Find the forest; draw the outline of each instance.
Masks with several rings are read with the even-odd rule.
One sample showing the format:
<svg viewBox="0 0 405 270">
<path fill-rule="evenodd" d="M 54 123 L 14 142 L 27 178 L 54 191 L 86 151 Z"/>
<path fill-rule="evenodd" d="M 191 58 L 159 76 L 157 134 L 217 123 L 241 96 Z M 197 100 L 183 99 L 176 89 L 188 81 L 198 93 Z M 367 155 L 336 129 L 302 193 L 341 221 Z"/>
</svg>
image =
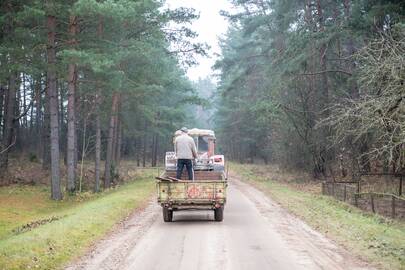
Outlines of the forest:
<svg viewBox="0 0 405 270">
<path fill-rule="evenodd" d="M 213 79 L 205 78 L 193 83 L 186 75 L 187 68 L 196 64 L 195 55 L 207 56 L 208 46 L 194 41 L 197 34 L 187 26 L 200 15 L 191 8 L 166 9 L 163 1 L 108 0 L 104 1 L 87 0 L 55 1 L 22 0 L 18 1 L 2 1 L 0 39 L 0 177 L 3 185 L 13 176 L 9 169 L 10 160 L 22 157 L 42 164 L 42 169 L 50 172 L 52 199 L 62 199 L 63 188 L 72 193 L 82 188 L 83 163 L 90 160 L 94 163 L 94 184 L 92 190 L 108 189 L 119 176 L 119 165 L 122 158 L 134 160 L 137 166 L 156 166 L 163 161 L 164 152 L 171 149 L 173 131 L 184 125 L 216 129 L 219 149 L 231 160 L 244 163 L 265 162 L 310 172 L 316 178 L 338 175 L 355 177 L 360 172 L 402 173 L 405 167 L 404 105 L 405 3 L 399 0 L 283 1 L 239 0 L 231 1 L 235 9 L 221 13 L 232 25 L 220 41 L 222 53 L 213 68 L 219 75 Z"/>
<path fill-rule="evenodd" d="M 171 146 L 172 132 L 193 117 L 185 112 L 188 104 L 199 104 L 203 101 L 197 95 L 192 84 L 185 75 L 184 68 L 194 64 L 194 55 L 205 55 L 206 45 L 194 42 L 195 33 L 185 26 L 199 17 L 194 10 L 186 8 L 172 10 L 164 9 L 162 1 L 133 1 L 129 0 L 109 1 L 84 0 L 62 1 L 23 0 L 23 1 L 1 1 L 0 34 L 0 139 L 0 177 L 5 185 L 12 174 L 8 169 L 10 157 L 25 155 L 30 161 L 42 162 L 43 170 L 51 170 L 52 199 L 62 199 L 62 183 L 68 192 L 74 193 L 79 187 L 78 169 L 85 159 L 94 161 L 95 180 L 92 189 L 109 188 L 117 175 L 121 157 L 135 159 L 138 166 L 148 164 L 155 167 L 161 152 Z M 62 171 L 66 178 L 66 183 L 62 181 Z"/>
<path fill-rule="evenodd" d="M 249 163 L 260 161 L 279 164 L 286 168 L 306 170 L 318 179 L 335 175 L 355 177 L 359 173 L 372 171 L 396 174 L 405 172 L 405 128 L 404 124 L 405 100 L 405 2 L 400 0 L 345 0 L 341 1 L 305 0 L 262 1 L 256 0 L 237 0 L 232 2 L 239 12 L 222 12 L 232 23 L 231 29 L 221 41 L 222 55 L 214 67 L 220 71 L 215 123 L 221 144 L 229 157 L 240 162 Z"/>
<path fill-rule="evenodd" d="M 0 269 L 81 269 L 242 269 L 379 269 L 384 270 L 405 269 L 405 3 L 401 0 L 0 0 Z"/>
</svg>

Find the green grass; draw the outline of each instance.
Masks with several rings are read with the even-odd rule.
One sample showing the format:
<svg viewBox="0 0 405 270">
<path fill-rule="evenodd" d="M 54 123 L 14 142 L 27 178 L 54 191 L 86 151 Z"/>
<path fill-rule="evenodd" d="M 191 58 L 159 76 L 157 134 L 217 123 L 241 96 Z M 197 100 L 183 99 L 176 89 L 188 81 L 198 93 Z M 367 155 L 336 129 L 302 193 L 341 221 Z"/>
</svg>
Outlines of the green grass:
<svg viewBox="0 0 405 270">
<path fill-rule="evenodd" d="M 153 179 L 155 171 L 147 170 L 137 177 L 137 180 L 100 194 L 85 193 L 79 196 L 68 196 L 62 201 L 56 202 L 49 199 L 49 189 L 45 187 L 33 186 L 34 187 L 19 186 L 0 188 L 0 269 L 56 269 L 61 267 L 72 259 L 82 255 L 90 245 L 106 234 L 116 223 L 124 218 L 137 208 L 143 207 L 153 193 L 155 185 Z M 21 230 L 22 226 L 29 223 L 34 224 L 41 220 L 53 218 L 53 222 L 45 222 L 31 229 Z"/>
<path fill-rule="evenodd" d="M 305 221 L 311 226 L 336 241 L 354 254 L 368 261 L 382 269 L 405 269 L 405 225 L 403 222 L 390 220 L 377 215 L 365 213 L 351 205 L 338 201 L 330 197 L 298 190 L 290 185 L 271 180 L 269 176 L 261 175 L 257 175 L 254 171 L 255 166 L 249 165 L 232 164 L 231 169 L 240 175 L 243 180 L 252 184 L 264 192 L 292 213 Z"/>
</svg>

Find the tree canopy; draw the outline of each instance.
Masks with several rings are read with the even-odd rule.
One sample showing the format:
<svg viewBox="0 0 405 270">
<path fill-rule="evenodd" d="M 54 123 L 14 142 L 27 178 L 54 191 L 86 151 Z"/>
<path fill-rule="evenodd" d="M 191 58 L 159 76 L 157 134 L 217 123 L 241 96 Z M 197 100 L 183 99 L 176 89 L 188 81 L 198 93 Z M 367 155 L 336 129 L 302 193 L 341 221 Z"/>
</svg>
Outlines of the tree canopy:
<svg viewBox="0 0 405 270">
<path fill-rule="evenodd" d="M 303 1 L 284 1 L 272 0 L 266 1 L 233 1 L 238 11 L 234 13 L 222 12 L 233 23 L 222 43 L 222 55 L 216 66 L 220 73 L 218 113 L 216 117 L 216 125 L 220 135 L 219 139 L 232 158 L 245 162 L 262 159 L 266 162 L 272 161 L 290 167 L 310 169 L 317 177 L 332 173 L 338 162 L 343 162 L 345 169 L 354 172 L 370 170 L 370 163 L 398 172 L 404 168 L 403 149 L 404 143 L 402 122 L 404 85 L 403 49 L 405 5 L 403 1 L 368 1 L 356 0 L 334 1 L 313 0 Z"/>
<path fill-rule="evenodd" d="M 139 163 L 156 165 L 158 157 L 171 146 L 171 134 L 188 120 L 187 104 L 202 103 L 192 84 L 185 75 L 185 68 L 196 63 L 193 57 L 197 54 L 206 55 L 206 45 L 193 41 L 197 34 L 189 29 L 188 25 L 199 17 L 194 10 L 185 8 L 170 10 L 165 8 L 162 1 L 148 0 L 108 0 L 102 1 L 88 0 L 54 1 L 23 0 L 19 1 L 2 1 L 1 8 L 0 84 L 2 91 L 0 97 L 1 149 L 1 173 L 3 177 L 7 172 L 9 153 L 23 150 L 52 170 L 52 195 L 56 200 L 61 198 L 61 182 L 59 156 L 64 158 L 67 168 L 66 190 L 73 192 L 81 188 L 82 183 L 76 169 L 80 160 L 96 156 L 96 191 L 100 188 L 100 160 L 105 159 L 104 187 L 108 188 L 118 173 L 118 166 L 121 155 L 135 157 Z"/>
</svg>

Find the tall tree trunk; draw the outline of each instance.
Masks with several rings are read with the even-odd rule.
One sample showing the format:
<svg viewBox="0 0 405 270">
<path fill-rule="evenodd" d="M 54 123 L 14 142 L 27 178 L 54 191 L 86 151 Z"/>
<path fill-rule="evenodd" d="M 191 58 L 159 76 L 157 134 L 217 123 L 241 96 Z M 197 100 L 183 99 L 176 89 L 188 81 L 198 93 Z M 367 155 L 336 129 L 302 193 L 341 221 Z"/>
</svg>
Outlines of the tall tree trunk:
<svg viewBox="0 0 405 270">
<path fill-rule="evenodd" d="M 159 140 L 159 134 L 156 132 L 155 132 L 153 141 L 152 158 L 152 167 L 156 167 L 157 165 L 158 154 Z M 157 112 L 155 119 L 156 127 L 158 131 L 160 127 L 159 123 L 160 119 L 160 112 Z"/>
<path fill-rule="evenodd" d="M 329 99 L 328 76 L 326 71 L 327 69 L 326 52 L 327 54 L 327 44 L 323 43 L 320 47 L 319 54 L 320 61 L 319 59 L 320 70 L 322 70 L 320 88 L 319 86 L 318 100 L 319 104 L 318 105 L 319 111 L 323 118 L 328 117 L 329 113 L 328 107 Z M 328 159 L 328 151 L 326 145 L 327 144 L 326 139 L 329 135 L 329 131 L 326 129 L 322 129 L 321 134 L 321 140 L 316 148 L 316 152 L 314 174 L 315 177 L 326 176 L 326 162 Z M 324 22 L 324 18 L 323 9 L 321 4 L 321 0 L 317 0 L 316 4 L 317 14 L 318 16 L 319 32 L 325 32 Z"/>
<path fill-rule="evenodd" d="M 143 158 L 142 162 L 142 166 L 145 167 L 146 167 L 146 160 L 147 150 L 146 152 L 147 146 L 147 122 L 145 119 L 144 130 L 144 134 L 142 142 L 143 143 L 142 158 Z"/>
<path fill-rule="evenodd" d="M 47 61 L 48 65 L 47 70 L 47 88 L 49 99 L 50 127 L 51 156 L 51 197 L 55 200 L 61 200 L 62 196 L 60 182 L 60 158 L 59 141 L 58 98 L 56 76 L 56 41 L 55 43 L 56 35 L 56 17 L 52 15 L 48 15 L 47 18 L 48 42 L 47 47 Z"/>
<path fill-rule="evenodd" d="M 119 119 L 117 127 L 117 138 L 116 155 L 116 164 L 117 172 L 118 174 L 121 159 L 121 155 L 122 141 L 122 124 L 121 119 Z"/>
<path fill-rule="evenodd" d="M 101 132 L 100 117 L 100 113 L 97 109 L 96 116 L 96 136 L 95 155 L 95 192 L 99 192 L 100 188 L 100 170 L 101 150 Z M 97 101 L 98 104 L 98 97 L 96 97 Z"/>
<path fill-rule="evenodd" d="M 122 134 L 121 119 L 118 118 L 116 122 L 116 132 L 115 139 L 116 137 L 115 147 L 114 166 L 115 170 L 115 174 L 119 176 L 119 170 L 121 155 L 122 138 Z"/>
<path fill-rule="evenodd" d="M 62 80 L 60 81 L 56 84 L 60 86 L 58 87 L 57 88 L 58 98 L 59 106 L 58 104 L 59 117 L 58 115 L 59 123 L 59 141 L 61 142 L 65 142 L 67 141 L 66 137 L 66 133 L 67 127 L 64 122 L 64 101 L 65 91 Z M 64 143 L 60 143 L 60 154 L 63 158 L 65 166 L 66 164 L 66 144 Z"/>
<path fill-rule="evenodd" d="M 9 79 L 9 86 L 5 96 L 4 111 L 4 117 L 3 136 L 1 145 L 0 150 L 0 176 L 7 171 L 8 165 L 8 153 L 13 143 L 12 137 L 13 137 L 14 122 L 15 112 L 16 99 L 17 85 L 16 80 L 18 74 L 12 73 Z"/>
<path fill-rule="evenodd" d="M 137 167 L 141 166 L 140 165 L 140 151 L 141 145 L 140 141 L 141 141 L 138 137 L 135 141 L 135 147 L 136 155 Z"/>
<path fill-rule="evenodd" d="M 42 133 L 43 129 L 43 124 L 42 124 L 44 120 L 42 118 L 43 115 L 42 110 L 42 78 L 39 76 L 35 82 L 35 133 L 38 140 L 36 147 L 36 151 L 38 158 L 43 158 L 43 145 L 44 141 L 43 139 L 44 137 Z"/>
<path fill-rule="evenodd" d="M 351 58 L 344 62 L 346 64 L 345 68 L 351 73 L 356 69 L 356 61 L 354 57 L 352 57 L 356 52 L 355 43 L 352 37 L 349 36 L 346 41 L 343 45 L 345 47 L 345 51 L 349 54 L 340 56 L 338 58 L 349 57 Z M 357 157 L 361 156 L 361 159 L 364 159 L 363 153 L 361 151 L 363 147 L 359 146 L 359 142 L 354 142 L 353 135 L 348 138 L 348 145 L 351 150 L 352 160 L 352 178 L 355 179 L 356 173 L 359 169 Z M 353 99 L 357 99 L 360 97 L 359 88 L 356 80 L 350 79 L 349 82 L 349 96 Z M 343 2 L 344 8 L 344 12 L 346 23 L 349 23 L 351 18 L 351 0 L 344 0 Z M 367 145 L 366 145 L 364 153 L 368 152 Z"/>
<path fill-rule="evenodd" d="M 3 107 L 4 101 L 5 91 L 6 91 L 4 87 L 1 84 L 0 86 L 0 127 L 4 126 L 3 125 L 3 111 L 4 105 Z M 1 133 L 2 135 L 2 130 L 0 130 L 0 138 L 2 138 Z"/>
<path fill-rule="evenodd" d="M 118 142 L 119 122 L 120 121 L 119 117 L 120 105 L 120 95 L 118 95 L 118 101 L 117 108 L 114 119 L 114 131 L 112 149 L 112 173 L 113 175 L 117 175 L 118 174 L 117 165 L 117 160 Z"/>
<path fill-rule="evenodd" d="M 51 146 L 50 137 L 50 100 L 49 91 L 45 92 L 44 112 L 44 116 L 42 130 L 42 142 L 43 146 L 42 153 L 42 166 L 44 170 L 49 170 L 51 167 L 51 153 L 50 144 Z M 47 91 L 48 90 L 48 86 L 46 86 Z"/>
<path fill-rule="evenodd" d="M 99 192 L 100 190 L 100 171 L 101 151 L 101 133 L 100 112 L 100 108 L 101 88 L 98 82 L 97 84 L 96 105 L 96 126 L 95 159 L 95 192 Z M 102 17 L 99 17 L 97 32 L 97 35 L 100 40 L 102 38 L 103 30 L 103 22 Z"/>
<path fill-rule="evenodd" d="M 115 170 L 117 151 L 117 146 L 118 128 L 118 120 L 116 115 L 114 118 L 114 129 L 112 143 L 112 166 Z"/>
<path fill-rule="evenodd" d="M 323 71 L 321 75 L 321 91 L 320 96 L 323 98 L 320 100 L 323 104 L 320 104 L 321 109 L 327 107 L 329 100 L 329 96 L 328 77 L 327 72 L 325 72 L 327 69 L 327 63 L 326 59 L 327 59 L 326 55 L 327 51 L 327 44 L 323 43 L 324 44 L 321 44 L 319 55 L 320 55 L 320 63 L 321 71 Z M 318 17 L 319 29 L 320 33 L 325 31 L 323 10 L 321 4 L 321 0 L 317 0 L 317 11 Z M 325 114 L 328 114 L 328 110 L 324 110 Z"/>
<path fill-rule="evenodd" d="M 31 79 L 30 86 L 31 84 L 31 94 L 30 98 L 32 103 L 31 105 L 29 121 L 29 134 L 35 134 L 34 131 L 34 113 L 35 95 L 35 87 L 36 87 L 34 79 Z"/>
<path fill-rule="evenodd" d="M 65 90 L 63 86 L 63 82 L 59 81 L 57 81 L 58 102 L 59 102 L 58 108 L 59 110 L 59 115 L 58 117 L 59 121 L 60 137 L 62 138 L 64 134 L 63 128 L 64 124 L 64 102 Z"/>
<path fill-rule="evenodd" d="M 158 134 L 155 134 L 154 139 L 153 156 L 153 162 L 152 167 L 156 167 L 157 166 L 158 158 L 159 141 Z"/>
<path fill-rule="evenodd" d="M 347 69 L 351 74 L 356 68 L 356 62 L 354 58 L 352 57 L 356 52 L 355 43 L 352 37 L 349 36 L 345 45 L 346 47 L 346 51 L 348 52 L 348 56 L 351 57 L 347 62 L 348 66 Z M 356 80 L 350 80 L 349 84 L 350 94 L 351 98 L 356 99 L 358 99 L 360 95 L 358 86 Z M 351 18 L 351 0 L 344 0 L 343 5 L 344 3 L 344 9 L 345 19 L 348 24 Z"/>
<path fill-rule="evenodd" d="M 76 121 L 75 112 L 76 108 L 75 103 L 76 90 L 77 72 L 75 63 L 70 63 L 68 67 L 68 105 L 67 109 L 68 117 L 67 140 L 67 190 L 70 192 L 74 192 L 75 188 L 76 171 L 75 162 L 75 157 L 76 125 Z M 69 29 L 69 33 L 71 37 L 71 43 L 73 47 L 76 43 L 77 21 L 76 16 L 70 16 Z"/>
<path fill-rule="evenodd" d="M 16 75 L 16 81 L 15 79 L 16 85 L 15 87 L 16 91 L 16 99 L 13 113 L 14 117 L 20 115 L 20 105 L 22 104 L 21 99 L 21 90 L 20 92 L 21 83 L 20 85 L 21 80 L 21 76 L 18 72 Z M 15 145 L 13 146 L 20 148 L 19 151 L 21 148 L 21 144 L 23 141 L 23 139 L 20 134 L 21 132 L 20 123 L 20 119 L 18 120 L 13 121 L 13 136 L 16 140 L 15 141 Z"/>
<path fill-rule="evenodd" d="M 27 104 L 27 99 L 26 97 L 27 93 L 26 80 L 26 76 L 24 72 L 22 75 L 23 90 L 22 93 L 22 104 L 23 112 L 26 112 Z M 28 125 L 27 114 L 25 114 L 22 119 L 22 125 L 24 129 L 25 132 Z M 25 134 L 23 134 L 24 140 L 26 139 L 25 136 Z"/>
<path fill-rule="evenodd" d="M 86 153 L 86 140 L 87 122 L 87 116 L 83 117 L 83 127 L 82 131 L 83 131 L 82 141 L 81 160 L 80 168 L 79 187 L 79 192 L 82 192 L 83 173 L 84 167 L 84 161 Z"/>
<path fill-rule="evenodd" d="M 38 158 L 43 156 L 42 151 L 43 153 L 43 137 L 41 133 L 42 125 L 41 126 L 42 116 L 42 94 L 41 87 L 42 89 L 41 81 L 41 77 L 39 76 L 35 81 L 35 99 L 36 97 L 35 106 L 35 112 L 36 110 L 35 117 L 35 130 L 36 138 L 38 138 L 37 149 L 37 154 Z"/>
<path fill-rule="evenodd" d="M 152 137 L 151 152 L 151 166 L 154 167 L 155 167 L 155 139 L 156 137 L 154 133 Z"/>
<path fill-rule="evenodd" d="M 111 174 L 113 158 L 114 158 L 113 154 L 113 150 L 115 125 L 115 121 L 118 108 L 118 100 L 119 94 L 115 92 L 113 95 L 112 100 L 112 106 L 110 118 L 109 131 L 107 146 L 106 160 L 105 165 L 105 173 L 104 184 L 104 188 L 110 188 L 111 184 Z"/>
</svg>

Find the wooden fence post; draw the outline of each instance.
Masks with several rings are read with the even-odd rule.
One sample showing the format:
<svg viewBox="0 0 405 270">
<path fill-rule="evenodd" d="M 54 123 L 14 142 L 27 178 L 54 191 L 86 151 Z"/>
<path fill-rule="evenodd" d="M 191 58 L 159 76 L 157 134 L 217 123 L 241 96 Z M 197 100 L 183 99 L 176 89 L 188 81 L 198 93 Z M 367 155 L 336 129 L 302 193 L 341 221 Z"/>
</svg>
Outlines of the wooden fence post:
<svg viewBox="0 0 405 270">
<path fill-rule="evenodd" d="M 358 198 L 359 194 L 358 193 L 354 193 L 354 196 L 355 206 L 358 207 Z"/>
<path fill-rule="evenodd" d="M 370 195 L 371 209 L 374 214 L 375 212 L 374 197 L 374 196 L 375 195 L 371 193 Z"/>
<path fill-rule="evenodd" d="M 395 196 L 392 196 L 392 218 L 395 218 L 396 213 L 395 212 Z"/>
</svg>

